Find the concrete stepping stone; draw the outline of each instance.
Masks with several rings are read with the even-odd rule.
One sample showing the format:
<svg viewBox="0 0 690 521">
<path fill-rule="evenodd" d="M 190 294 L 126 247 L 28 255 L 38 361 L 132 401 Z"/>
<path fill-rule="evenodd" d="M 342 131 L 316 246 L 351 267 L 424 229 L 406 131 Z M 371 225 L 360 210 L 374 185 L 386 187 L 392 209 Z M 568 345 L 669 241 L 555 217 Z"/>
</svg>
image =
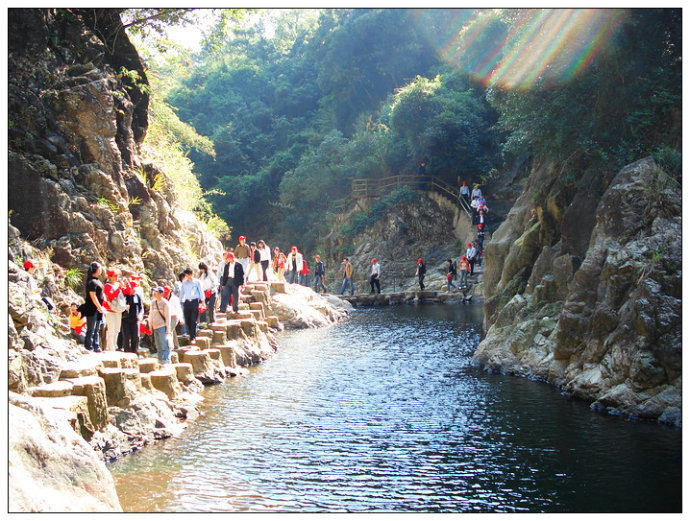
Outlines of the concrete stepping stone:
<svg viewBox="0 0 690 521">
<path fill-rule="evenodd" d="M 144 358 L 139 360 L 139 373 L 148 373 L 160 369 L 160 361 L 156 358 Z"/>
<path fill-rule="evenodd" d="M 220 350 L 214 348 L 212 349 L 208 349 L 205 351 L 209 356 L 212 360 L 221 360 Z"/>
<path fill-rule="evenodd" d="M 201 337 L 205 337 L 212 338 L 213 336 L 213 330 L 209 329 L 202 329 L 197 332 L 197 339 Z"/>
<path fill-rule="evenodd" d="M 179 398 L 183 391 L 177 378 L 177 370 L 170 365 L 169 365 L 160 370 L 147 373 L 150 379 L 153 388 L 162 392 L 171 400 Z"/>
<path fill-rule="evenodd" d="M 207 351 L 197 350 L 199 351 L 189 351 L 185 353 L 184 362 L 191 364 L 193 371 L 195 375 L 211 373 L 213 370 L 211 359 Z"/>
<path fill-rule="evenodd" d="M 224 329 L 218 330 L 219 331 L 214 330 L 214 334 L 212 340 L 212 345 L 221 344 L 225 343 L 227 339 L 225 327 L 222 328 Z"/>
<path fill-rule="evenodd" d="M 66 379 L 73 385 L 72 391 L 72 395 L 77 396 L 84 396 L 87 398 L 89 413 L 89 417 L 95 429 L 99 430 L 107 425 L 109 416 L 105 382 L 100 376 L 86 376 L 82 377 Z"/>
<path fill-rule="evenodd" d="M 123 368 L 138 368 L 138 355 L 135 353 L 128 353 L 116 351 L 105 351 L 99 354 L 99 355 L 104 367 L 108 367 L 112 368 L 116 367 Z"/>
<path fill-rule="evenodd" d="M 277 316 L 268 316 L 267 318 L 266 316 L 266 321 L 269 327 L 275 329 L 281 329 L 281 324 Z"/>
<path fill-rule="evenodd" d="M 234 320 L 228 322 L 226 326 L 226 338 L 229 340 L 235 340 L 247 338 L 242 327 L 242 320 Z"/>
<path fill-rule="evenodd" d="M 238 305 L 238 311 L 249 311 L 250 309 L 250 305 L 246 303 L 241 303 L 243 304 Z"/>
<path fill-rule="evenodd" d="M 29 389 L 31 396 L 40 397 L 62 397 L 72 395 L 73 384 L 67 381 L 58 381 L 52 383 L 43 385 Z"/>
<path fill-rule="evenodd" d="M 189 363 L 176 363 L 171 365 L 176 371 L 176 375 L 179 382 L 186 383 L 190 382 L 194 379 L 193 366 Z"/>
<path fill-rule="evenodd" d="M 251 313 L 254 319 L 254 320 L 258 321 L 263 320 L 264 316 L 263 315 L 263 311 L 261 310 L 251 310 Z"/>
<path fill-rule="evenodd" d="M 208 349 L 211 345 L 211 338 L 205 337 L 197 337 L 196 340 L 196 344 L 199 349 L 203 350 Z"/>
<path fill-rule="evenodd" d="M 235 346 L 231 345 L 219 345 L 214 347 L 214 349 L 218 350 L 220 354 L 222 363 L 226 367 L 234 368 L 237 367 L 237 363 L 235 351 Z"/>
</svg>

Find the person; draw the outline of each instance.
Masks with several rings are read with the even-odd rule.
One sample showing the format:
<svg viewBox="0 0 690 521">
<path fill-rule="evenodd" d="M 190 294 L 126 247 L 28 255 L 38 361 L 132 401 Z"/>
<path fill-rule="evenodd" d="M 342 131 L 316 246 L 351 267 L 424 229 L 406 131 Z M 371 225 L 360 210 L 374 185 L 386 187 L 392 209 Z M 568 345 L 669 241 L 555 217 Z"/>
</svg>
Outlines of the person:
<svg viewBox="0 0 690 521">
<path fill-rule="evenodd" d="M 474 265 L 476 260 L 476 256 L 477 252 L 475 247 L 471 243 L 467 243 L 467 248 L 465 256 L 469 263 L 470 269 L 470 275 L 474 275 Z"/>
<path fill-rule="evenodd" d="M 220 312 L 225 313 L 229 303 L 232 298 L 232 308 L 235 313 L 238 313 L 239 299 L 239 289 L 244 283 L 244 271 L 241 263 L 235 261 L 235 257 L 233 252 L 227 252 L 225 255 L 225 262 L 221 263 L 218 274 L 218 278 L 220 282 Z"/>
<path fill-rule="evenodd" d="M 183 272 L 178 275 L 178 279 L 175 283 L 172 293 L 179 299 L 181 292 L 181 287 L 182 283 L 185 278 L 185 274 Z M 181 320 L 180 325 L 181 331 L 183 335 L 186 335 L 187 333 L 186 327 L 183 320 Z"/>
<path fill-rule="evenodd" d="M 474 196 L 472 199 L 470 206 L 472 210 L 472 223 L 474 226 L 477 222 L 477 218 L 479 206 L 478 197 Z"/>
<path fill-rule="evenodd" d="M 215 307 L 217 296 L 218 284 L 218 280 L 215 274 L 211 271 L 209 271 L 208 266 L 203 262 L 198 265 L 200 273 L 199 281 L 204 295 L 204 301 L 207 309 L 202 313 L 200 315 L 199 321 L 211 323 L 215 322 Z M 173 329 L 177 324 L 173 324 Z"/>
<path fill-rule="evenodd" d="M 305 286 L 309 286 L 309 274 L 310 272 L 306 258 L 303 258 L 302 267 L 299 274 L 299 284 Z"/>
<path fill-rule="evenodd" d="M 314 291 L 318 293 L 320 288 L 323 294 L 327 293 L 327 289 L 324 284 L 325 280 L 325 268 L 324 264 L 320 259 L 320 255 L 316 253 L 315 258 L 314 283 Z"/>
<path fill-rule="evenodd" d="M 474 188 L 471 194 L 472 199 L 476 198 L 474 197 L 480 198 L 482 195 L 481 188 L 480 190 L 479 184 L 475 184 L 474 187 Z"/>
<path fill-rule="evenodd" d="M 344 268 L 343 275 L 343 283 L 341 289 L 340 294 L 343 295 L 347 286 L 349 281 L 351 291 L 351 295 L 354 295 L 355 290 L 354 286 L 353 277 L 354 267 L 349 263 L 349 258 L 345 257 L 342 264 Z"/>
<path fill-rule="evenodd" d="M 290 254 L 288 254 L 286 261 L 286 268 L 290 275 L 290 283 L 299 282 L 299 274 L 302 270 L 303 256 L 298 250 L 296 246 L 292 246 Z"/>
<path fill-rule="evenodd" d="M 236 260 L 242 265 L 243 269 L 243 273 L 247 273 L 249 268 L 249 264 L 251 251 L 249 246 L 246 243 L 246 238 L 243 234 L 238 238 L 239 244 L 234 248 L 234 253 Z"/>
<path fill-rule="evenodd" d="M 447 291 L 450 292 L 451 286 L 457 290 L 458 288 L 453 282 L 457 277 L 457 270 L 456 266 L 451 258 L 447 260 L 448 266 L 447 280 L 448 282 L 447 287 Z"/>
<path fill-rule="evenodd" d="M 109 351 L 122 350 L 117 348 L 117 339 L 120 332 L 123 312 L 127 310 L 126 303 L 126 298 L 122 291 L 122 285 L 119 280 L 120 274 L 120 270 L 115 268 L 107 270 L 107 276 L 108 282 L 104 285 L 105 305 L 106 311 L 105 315 L 106 333 L 106 341 L 105 350 Z"/>
<path fill-rule="evenodd" d="M 478 267 L 482 265 L 482 260 L 483 252 L 479 246 L 479 242 L 476 238 L 474 242 L 473 240 L 473 246 L 476 252 L 475 257 L 475 263 Z"/>
<path fill-rule="evenodd" d="M 459 266 L 460 272 L 460 288 L 467 288 L 467 275 L 470 270 L 470 266 L 467 260 L 466 256 L 463 255 L 460 262 Z"/>
<path fill-rule="evenodd" d="M 34 277 L 34 273 L 36 272 L 36 267 L 33 261 L 29 260 L 26 260 L 23 265 L 24 269 L 29 275 L 28 279 L 28 283 L 29 289 L 30 294 L 38 296 L 42 292 L 38 285 Z"/>
<path fill-rule="evenodd" d="M 172 292 L 170 286 L 163 286 L 164 292 L 163 297 L 168 301 L 168 305 L 170 312 L 170 321 L 171 331 L 174 347 L 180 349 L 179 341 L 176 329 L 178 324 L 184 325 L 184 315 L 179 297 Z"/>
<path fill-rule="evenodd" d="M 416 275 L 418 276 L 418 280 L 420 288 L 423 292 L 424 288 L 425 290 L 424 281 L 426 271 L 426 267 L 422 259 L 423 258 L 418 258 L 417 263 Z"/>
<path fill-rule="evenodd" d="M 252 275 L 256 270 L 256 280 L 261 280 L 261 270 L 260 266 L 261 256 L 259 251 L 255 242 L 251 242 L 250 246 L 249 269 L 246 275 L 247 282 L 249 282 Z"/>
<path fill-rule="evenodd" d="M 483 207 L 478 208 L 478 214 L 477 216 L 476 223 L 479 227 L 479 225 L 485 226 L 487 221 Z"/>
<path fill-rule="evenodd" d="M 170 364 L 170 352 L 168 340 L 168 334 L 170 330 L 170 316 L 168 304 L 163 298 L 164 290 L 162 287 L 156 287 L 153 291 L 153 300 L 151 301 L 149 317 L 149 327 L 153 334 L 155 345 L 157 352 L 158 358 L 162 365 Z M 184 293 L 184 282 L 182 292 Z"/>
<path fill-rule="evenodd" d="M 483 252 L 483 243 L 485 235 L 484 228 L 483 224 L 478 224 L 477 239 L 478 248 L 480 252 Z"/>
<path fill-rule="evenodd" d="M 467 204 L 469 204 L 470 197 L 470 193 L 469 186 L 465 183 L 467 182 L 463 180 L 459 192 L 460 197 L 464 199 Z"/>
<path fill-rule="evenodd" d="M 184 319 L 190 339 L 190 343 L 194 344 L 196 342 L 197 324 L 199 313 L 199 303 L 204 302 L 204 295 L 198 280 L 193 278 L 193 272 L 191 268 L 184 269 L 185 278 L 182 283 L 181 289 L 180 302 L 182 306 Z M 169 315 L 168 317 L 168 327 L 170 324 Z"/>
<path fill-rule="evenodd" d="M 121 332 L 122 336 L 122 348 L 124 352 L 138 353 L 140 336 L 139 335 L 139 325 L 143 318 L 144 309 L 143 304 L 143 300 L 137 290 L 138 283 L 131 277 L 124 281 L 122 291 L 125 296 L 128 307 L 126 311 L 122 313 Z"/>
<path fill-rule="evenodd" d="M 260 262 L 262 273 L 262 281 L 268 281 L 268 270 L 271 260 L 271 251 L 269 246 L 262 240 L 258 241 L 257 249 L 260 255 Z"/>
<path fill-rule="evenodd" d="M 86 325 L 87 321 L 81 314 L 77 309 L 78 305 L 74 302 L 70 304 L 70 313 L 69 317 L 70 321 L 70 335 L 77 340 L 80 344 L 84 344 L 85 338 L 84 329 Z"/>
<path fill-rule="evenodd" d="M 375 291 L 374 288 L 376 285 L 376 291 L 379 295 L 381 293 L 380 284 L 380 276 L 381 272 L 380 268 L 380 264 L 378 263 L 376 258 L 372 258 L 371 263 L 371 274 L 370 278 L 371 294 L 374 294 Z"/>
<path fill-rule="evenodd" d="M 285 256 L 278 247 L 274 247 L 273 266 L 273 271 L 276 273 L 278 281 L 285 282 L 284 272 L 285 268 Z"/>
<path fill-rule="evenodd" d="M 102 272 L 102 268 L 98 262 L 92 262 L 87 271 L 86 292 L 84 311 L 84 315 L 87 321 L 87 329 L 84 342 L 85 348 L 90 351 L 97 352 L 101 352 L 99 337 L 99 332 L 102 322 L 105 309 L 102 304 L 104 287 L 99 278 Z"/>
<path fill-rule="evenodd" d="M 418 182 L 418 186 L 419 190 L 424 190 L 425 188 L 425 182 L 426 168 L 425 170 L 426 164 L 426 160 L 422 160 L 417 170 Z"/>
</svg>

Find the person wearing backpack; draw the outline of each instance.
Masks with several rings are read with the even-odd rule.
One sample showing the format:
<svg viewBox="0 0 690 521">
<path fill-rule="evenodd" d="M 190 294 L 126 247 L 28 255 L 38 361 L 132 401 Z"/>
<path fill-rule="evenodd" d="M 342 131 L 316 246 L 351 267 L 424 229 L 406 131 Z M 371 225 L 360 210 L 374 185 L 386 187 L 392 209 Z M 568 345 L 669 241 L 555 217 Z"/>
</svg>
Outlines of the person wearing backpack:
<svg viewBox="0 0 690 521">
<path fill-rule="evenodd" d="M 122 292 L 122 285 L 119 280 L 120 270 L 114 268 L 107 271 L 107 276 L 108 282 L 104 285 L 105 305 L 106 311 L 105 315 L 106 333 L 106 341 L 105 350 L 112 351 L 117 349 L 117 338 L 121 329 L 122 313 L 128 309 L 125 295 Z"/>
<path fill-rule="evenodd" d="M 448 266 L 447 281 L 448 281 L 447 288 L 447 292 L 451 292 L 450 291 L 451 286 L 457 290 L 459 289 L 453 282 L 457 277 L 457 267 L 455 263 L 452 259 L 447 259 Z"/>
</svg>

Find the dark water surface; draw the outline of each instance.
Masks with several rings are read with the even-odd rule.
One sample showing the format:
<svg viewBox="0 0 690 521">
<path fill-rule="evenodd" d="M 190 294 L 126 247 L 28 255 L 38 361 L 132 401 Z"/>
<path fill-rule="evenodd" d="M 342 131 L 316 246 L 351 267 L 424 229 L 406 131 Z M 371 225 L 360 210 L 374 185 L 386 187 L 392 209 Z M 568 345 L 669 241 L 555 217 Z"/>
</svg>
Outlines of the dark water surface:
<svg viewBox="0 0 690 521">
<path fill-rule="evenodd" d="M 157 443 L 110 465 L 124 511 L 241 511 L 336 512 L 340 511 L 453 512 L 681 512 L 681 430 L 596 414 L 583 402 L 566 399 L 554 387 L 518 378 L 488 374 L 471 366 L 471 356 L 481 336 L 482 310 L 480 306 L 403 306 L 358 311 L 346 322 L 332 328 L 284 333 L 279 336 L 280 350 L 272 360 L 251 369 L 249 377 L 233 379 L 205 390 L 204 414 L 178 438 Z"/>
</svg>

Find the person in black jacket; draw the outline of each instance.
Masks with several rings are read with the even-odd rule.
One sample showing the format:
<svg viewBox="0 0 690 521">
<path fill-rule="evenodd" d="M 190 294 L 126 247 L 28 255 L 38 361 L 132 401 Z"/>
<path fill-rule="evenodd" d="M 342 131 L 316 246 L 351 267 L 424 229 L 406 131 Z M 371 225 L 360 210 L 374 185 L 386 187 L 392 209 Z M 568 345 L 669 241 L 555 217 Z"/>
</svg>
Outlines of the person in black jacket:
<svg viewBox="0 0 690 521">
<path fill-rule="evenodd" d="M 221 300 L 219 309 L 220 313 L 225 313 L 232 296 L 232 308 L 235 313 L 238 313 L 239 299 L 239 288 L 244 285 L 244 270 L 240 263 L 235 261 L 235 257 L 233 252 L 227 252 L 225 255 L 225 262 L 221 263 L 219 267 L 218 276 L 220 287 Z"/>
<path fill-rule="evenodd" d="M 122 315 L 121 327 L 122 339 L 122 347 L 124 352 L 138 353 L 139 345 L 139 324 L 143 317 L 143 302 L 141 296 L 136 291 L 137 284 L 133 279 L 123 281 L 123 293 L 129 307 Z"/>
<path fill-rule="evenodd" d="M 425 288 L 423 281 L 425 277 L 426 269 L 425 265 L 422 259 L 423 258 L 418 258 L 417 265 L 416 275 L 418 276 L 419 285 L 421 290 L 424 290 Z"/>
<path fill-rule="evenodd" d="M 90 351 L 99 352 L 101 351 L 99 336 L 105 310 L 102 305 L 104 301 L 103 291 L 104 287 L 99 278 L 102 272 L 102 268 L 98 262 L 92 262 L 88 269 L 88 276 L 86 284 L 86 290 L 84 310 L 83 316 L 87 318 L 87 331 L 85 337 L 85 348 Z"/>
<path fill-rule="evenodd" d="M 325 276 L 325 268 L 324 264 L 320 259 L 320 255 L 316 254 L 315 257 L 316 264 L 315 262 L 314 281 L 314 291 L 318 293 L 320 288 L 324 294 L 328 291 L 324 284 Z"/>
</svg>

